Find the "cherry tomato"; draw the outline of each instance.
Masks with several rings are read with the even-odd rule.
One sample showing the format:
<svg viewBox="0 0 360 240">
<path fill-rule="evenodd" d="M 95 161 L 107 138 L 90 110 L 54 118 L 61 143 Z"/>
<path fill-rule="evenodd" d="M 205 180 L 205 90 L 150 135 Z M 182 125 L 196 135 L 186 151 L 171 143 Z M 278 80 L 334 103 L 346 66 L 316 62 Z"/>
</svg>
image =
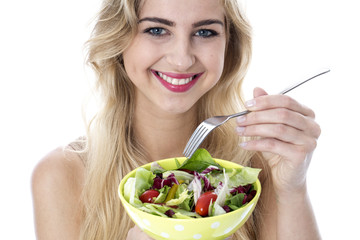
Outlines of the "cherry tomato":
<svg viewBox="0 0 360 240">
<path fill-rule="evenodd" d="M 159 192 L 157 190 L 153 190 L 152 189 L 145 191 L 142 195 L 141 193 L 140 200 L 144 203 L 153 203 L 155 198 L 159 195 Z"/>
<path fill-rule="evenodd" d="M 199 198 L 196 204 L 195 208 L 195 212 L 202 216 L 207 216 L 208 214 L 208 210 L 211 200 L 213 201 L 211 202 L 215 202 L 216 198 L 217 200 L 217 195 L 214 193 L 210 191 L 203 193 Z"/>
</svg>

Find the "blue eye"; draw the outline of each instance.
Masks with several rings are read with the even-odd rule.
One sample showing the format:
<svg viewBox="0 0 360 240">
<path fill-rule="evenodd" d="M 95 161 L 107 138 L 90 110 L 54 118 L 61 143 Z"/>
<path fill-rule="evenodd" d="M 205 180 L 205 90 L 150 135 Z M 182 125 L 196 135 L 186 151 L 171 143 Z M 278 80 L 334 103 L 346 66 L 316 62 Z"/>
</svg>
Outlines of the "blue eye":
<svg viewBox="0 0 360 240">
<path fill-rule="evenodd" d="M 156 36 L 160 36 L 166 34 L 166 33 L 165 29 L 156 27 L 157 28 L 149 28 L 144 31 L 145 33 L 149 33 L 151 35 Z"/>
<path fill-rule="evenodd" d="M 197 36 L 205 38 L 212 37 L 218 35 L 217 32 L 216 32 L 212 30 L 202 29 L 198 31 L 195 34 L 195 36 Z"/>
</svg>

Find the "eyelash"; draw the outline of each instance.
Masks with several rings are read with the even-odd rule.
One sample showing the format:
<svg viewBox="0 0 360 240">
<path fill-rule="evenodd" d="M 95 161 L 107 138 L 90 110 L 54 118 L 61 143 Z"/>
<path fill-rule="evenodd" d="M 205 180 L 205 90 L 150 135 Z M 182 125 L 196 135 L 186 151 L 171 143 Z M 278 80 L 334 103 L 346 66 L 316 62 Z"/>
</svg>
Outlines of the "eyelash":
<svg viewBox="0 0 360 240">
<path fill-rule="evenodd" d="M 158 27 L 150 27 L 152 28 L 148 28 L 144 30 L 144 33 L 146 33 L 156 37 L 161 37 L 165 35 L 166 33 L 166 30 L 164 28 Z M 165 34 L 161 34 L 153 32 L 156 30 L 159 31 L 164 31 L 165 33 Z"/>
<path fill-rule="evenodd" d="M 163 37 L 168 34 L 167 30 L 161 27 L 152 27 L 145 29 L 143 32 L 155 37 Z M 214 37 L 218 35 L 218 32 L 208 29 L 200 29 L 194 33 L 194 37 L 195 36 L 203 38 L 209 38 Z M 155 31 L 159 32 L 157 33 L 153 32 Z M 203 35 L 204 33 L 205 31 L 205 35 Z M 199 33 L 202 32 L 202 34 Z"/>
<path fill-rule="evenodd" d="M 198 30 L 195 34 L 197 36 L 204 38 L 208 38 L 217 36 L 219 34 L 216 31 L 208 29 L 202 29 Z M 207 33 L 204 37 L 204 35 L 199 35 L 197 34 L 201 32 L 204 32 L 202 33 L 206 32 Z"/>
</svg>

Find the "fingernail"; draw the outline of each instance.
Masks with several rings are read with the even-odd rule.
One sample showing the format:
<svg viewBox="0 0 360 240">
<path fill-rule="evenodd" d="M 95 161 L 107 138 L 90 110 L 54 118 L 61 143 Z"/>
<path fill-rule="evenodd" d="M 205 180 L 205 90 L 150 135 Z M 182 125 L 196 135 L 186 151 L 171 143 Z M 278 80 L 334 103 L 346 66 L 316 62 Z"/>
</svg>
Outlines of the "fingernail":
<svg viewBox="0 0 360 240">
<path fill-rule="evenodd" d="M 245 102 L 245 106 L 247 107 L 251 107 L 255 106 L 256 102 L 255 99 L 251 99 L 253 100 L 249 100 Z"/>
<path fill-rule="evenodd" d="M 247 144 L 247 142 L 242 142 L 238 145 L 241 147 L 245 147 Z"/>
<path fill-rule="evenodd" d="M 243 135 L 245 128 L 246 127 L 236 127 L 236 131 L 239 135 Z"/>
<path fill-rule="evenodd" d="M 246 117 L 244 116 L 240 116 L 236 118 L 237 123 L 241 123 L 245 121 L 246 119 Z"/>
</svg>

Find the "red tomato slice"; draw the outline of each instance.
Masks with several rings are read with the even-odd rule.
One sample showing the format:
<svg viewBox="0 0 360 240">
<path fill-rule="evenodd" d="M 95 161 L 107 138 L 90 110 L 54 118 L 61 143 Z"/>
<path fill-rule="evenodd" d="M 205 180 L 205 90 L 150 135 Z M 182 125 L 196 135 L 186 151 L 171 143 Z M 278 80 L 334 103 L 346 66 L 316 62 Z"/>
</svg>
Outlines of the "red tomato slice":
<svg viewBox="0 0 360 240">
<path fill-rule="evenodd" d="M 153 203 L 155 198 L 159 195 L 159 192 L 156 190 L 151 190 L 153 189 L 145 191 L 142 195 L 141 193 L 140 200 L 144 203 Z"/>
<path fill-rule="evenodd" d="M 216 201 L 217 197 L 218 196 L 214 193 L 210 191 L 203 193 L 199 198 L 196 204 L 195 208 L 195 212 L 202 216 L 207 216 L 208 214 L 208 209 L 211 201 L 212 199 L 212 202 Z"/>
</svg>

